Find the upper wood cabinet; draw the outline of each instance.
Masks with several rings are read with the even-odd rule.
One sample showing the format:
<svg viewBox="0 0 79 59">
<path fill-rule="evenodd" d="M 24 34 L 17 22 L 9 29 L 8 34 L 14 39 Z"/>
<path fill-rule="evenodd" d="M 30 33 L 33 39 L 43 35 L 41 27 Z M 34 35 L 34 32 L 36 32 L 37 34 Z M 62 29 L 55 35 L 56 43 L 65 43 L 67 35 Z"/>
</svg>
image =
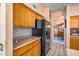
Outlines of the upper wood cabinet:
<svg viewBox="0 0 79 59">
<path fill-rule="evenodd" d="M 79 16 L 71 16 L 70 19 L 70 28 L 79 28 Z"/>
<path fill-rule="evenodd" d="M 40 15 L 36 13 L 36 19 L 38 20 L 42 20 L 43 18 L 43 16 L 40 16 Z"/>
<path fill-rule="evenodd" d="M 26 6 L 22 4 L 16 3 L 14 3 L 13 6 L 13 15 L 14 27 L 25 28 L 34 28 L 35 26 L 35 12 L 31 10 L 31 9 Z"/>
<path fill-rule="evenodd" d="M 29 19 L 30 24 L 31 22 L 30 27 L 34 28 L 35 26 L 35 12 L 31 11 L 30 10 Z M 31 19 L 31 20 L 30 21 L 30 19 Z"/>
</svg>

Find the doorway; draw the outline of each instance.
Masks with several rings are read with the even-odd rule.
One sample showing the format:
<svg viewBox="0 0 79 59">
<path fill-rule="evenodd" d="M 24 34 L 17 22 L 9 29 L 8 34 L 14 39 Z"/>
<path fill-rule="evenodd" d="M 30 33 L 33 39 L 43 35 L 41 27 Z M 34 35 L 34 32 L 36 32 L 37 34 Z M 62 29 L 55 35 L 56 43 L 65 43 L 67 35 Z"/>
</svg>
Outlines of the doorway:
<svg viewBox="0 0 79 59">
<path fill-rule="evenodd" d="M 55 43 L 64 45 L 64 27 L 65 29 L 64 23 L 59 23 L 61 24 L 54 25 L 54 38 L 53 42 Z"/>
</svg>

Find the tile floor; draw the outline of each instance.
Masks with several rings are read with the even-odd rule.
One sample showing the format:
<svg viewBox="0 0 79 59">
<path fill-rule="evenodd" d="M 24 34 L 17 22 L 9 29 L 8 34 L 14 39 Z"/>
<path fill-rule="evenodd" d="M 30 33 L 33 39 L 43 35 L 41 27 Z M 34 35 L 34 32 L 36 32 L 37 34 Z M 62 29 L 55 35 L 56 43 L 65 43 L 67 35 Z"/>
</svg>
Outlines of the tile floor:
<svg viewBox="0 0 79 59">
<path fill-rule="evenodd" d="M 67 47 L 67 52 L 68 56 L 79 56 L 79 50 L 72 49 L 68 49 Z"/>
<path fill-rule="evenodd" d="M 54 41 L 53 39 L 52 41 L 58 44 L 64 44 L 64 39 L 63 39 L 60 37 L 55 37 Z"/>
<path fill-rule="evenodd" d="M 63 45 L 54 43 L 52 43 L 51 49 L 49 51 L 47 55 L 48 56 L 67 56 L 67 54 L 66 50 Z"/>
</svg>

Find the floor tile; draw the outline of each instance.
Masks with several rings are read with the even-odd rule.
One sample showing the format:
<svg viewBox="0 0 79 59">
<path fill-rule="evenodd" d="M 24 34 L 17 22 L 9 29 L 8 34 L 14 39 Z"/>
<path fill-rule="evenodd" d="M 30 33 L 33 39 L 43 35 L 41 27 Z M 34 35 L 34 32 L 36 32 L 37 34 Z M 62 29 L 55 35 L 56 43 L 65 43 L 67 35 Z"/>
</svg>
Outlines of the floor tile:
<svg viewBox="0 0 79 59">
<path fill-rule="evenodd" d="M 50 50 L 47 55 L 48 56 L 67 56 L 67 54 L 66 50 L 63 45 L 60 45 L 53 43 Z"/>
</svg>

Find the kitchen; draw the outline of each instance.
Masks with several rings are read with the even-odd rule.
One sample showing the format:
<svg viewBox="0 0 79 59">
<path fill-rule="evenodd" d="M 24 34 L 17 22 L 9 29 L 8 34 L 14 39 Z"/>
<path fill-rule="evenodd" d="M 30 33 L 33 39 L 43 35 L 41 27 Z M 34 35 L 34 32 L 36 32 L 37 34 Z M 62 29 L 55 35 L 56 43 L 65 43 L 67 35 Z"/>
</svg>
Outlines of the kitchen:
<svg viewBox="0 0 79 59">
<path fill-rule="evenodd" d="M 50 30 L 50 22 L 46 21 L 43 16 L 42 16 L 36 12 L 30 9 L 30 8 L 23 4 L 18 3 L 14 3 L 13 6 L 13 55 L 16 56 L 35 56 L 46 55 L 50 48 L 50 32 L 49 34 Z M 34 7 L 36 6 L 34 5 L 33 5 Z"/>
<path fill-rule="evenodd" d="M 52 50 L 51 49 L 53 50 L 54 45 L 52 44 L 53 42 L 51 41 L 55 38 L 52 37 L 54 37 L 53 33 L 54 31 L 53 24 L 55 24 L 58 22 L 54 22 L 57 20 L 54 20 L 54 14 L 56 12 L 51 12 L 50 10 L 50 6 L 49 8 L 44 4 L 40 3 L 36 4 L 38 3 L 8 3 L 6 4 L 2 4 L 4 8 L 1 10 L 5 13 L 3 13 L 3 18 L 5 22 L 5 18 L 7 20 L 4 24 L 4 22 L 1 22 L 1 23 L 6 26 L 2 26 L 1 24 L 2 29 L 5 29 L 6 27 L 6 30 L 1 30 L 0 28 L 1 32 L 1 36 L 3 34 L 2 38 L 0 38 L 4 40 L 0 41 L 1 44 L 0 45 L 1 54 L 8 56 L 47 56 L 47 55 L 49 51 L 52 53 L 54 53 L 50 51 Z M 58 21 L 59 18 L 61 22 L 61 19 L 66 22 L 64 23 L 66 24 L 62 23 L 58 25 L 60 29 L 60 31 L 63 31 L 63 33 L 60 32 L 59 34 L 62 34 L 61 38 L 62 37 L 64 38 L 63 42 L 64 41 L 62 48 L 60 49 L 62 53 L 65 50 L 67 54 L 66 55 L 66 56 L 70 54 L 70 55 L 75 53 L 70 53 L 72 49 L 73 50 L 77 51 L 79 50 L 78 41 L 79 43 L 78 38 L 79 40 L 78 36 L 79 28 L 78 30 L 79 26 L 78 21 L 79 17 L 78 14 L 79 16 L 79 11 L 78 11 L 79 9 L 78 9 L 79 5 L 73 5 L 75 4 L 69 5 L 66 4 L 65 6 L 66 6 L 64 13 L 60 12 L 57 12 L 60 14 L 55 14 L 55 15 L 60 16 L 62 17 L 55 17 Z M 65 56 L 64 53 L 58 54 L 59 50 L 57 52 L 55 48 L 56 55 Z M 58 4 L 54 4 L 57 5 L 61 5 L 60 3 Z M 51 6 L 53 10 L 54 10 L 54 7 Z M 48 5 L 53 5 L 53 3 L 52 3 Z M 64 19 L 62 16 L 64 15 Z M 59 47 L 60 48 L 58 43 L 58 47 L 57 48 Z M 61 28 L 62 26 L 62 30 Z M 4 36 L 5 34 L 5 38 Z M 49 56 L 51 56 L 50 54 Z M 52 56 L 54 56 L 53 54 Z"/>
</svg>

